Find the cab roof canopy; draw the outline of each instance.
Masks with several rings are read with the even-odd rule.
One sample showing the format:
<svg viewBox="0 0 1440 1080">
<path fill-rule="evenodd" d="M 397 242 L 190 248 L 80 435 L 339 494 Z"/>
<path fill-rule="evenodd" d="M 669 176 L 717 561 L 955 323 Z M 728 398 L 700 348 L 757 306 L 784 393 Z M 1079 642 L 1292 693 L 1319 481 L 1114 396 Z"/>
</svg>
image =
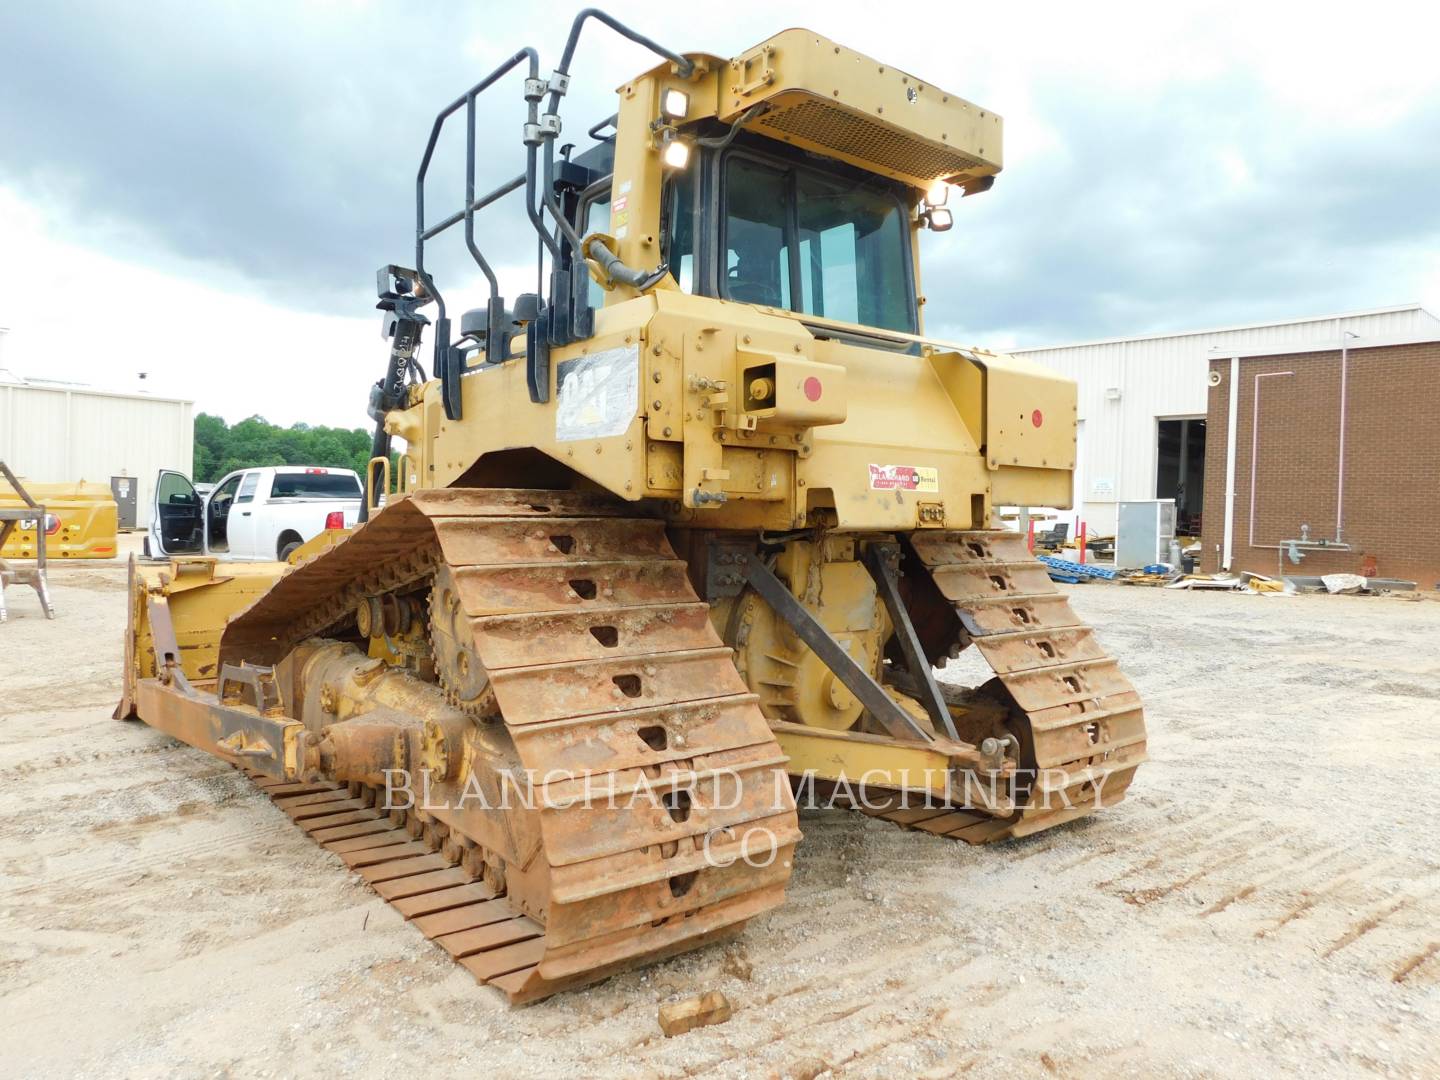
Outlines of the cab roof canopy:
<svg viewBox="0 0 1440 1080">
<path fill-rule="evenodd" d="M 696 54 L 690 57 L 715 72 L 714 116 L 732 124 L 762 104 L 766 107 L 744 120 L 743 128 L 924 189 L 940 179 L 964 187 L 1001 171 L 1003 124 L 1000 116 L 901 70 L 844 47 L 807 29 L 788 29 L 730 60 Z"/>
</svg>

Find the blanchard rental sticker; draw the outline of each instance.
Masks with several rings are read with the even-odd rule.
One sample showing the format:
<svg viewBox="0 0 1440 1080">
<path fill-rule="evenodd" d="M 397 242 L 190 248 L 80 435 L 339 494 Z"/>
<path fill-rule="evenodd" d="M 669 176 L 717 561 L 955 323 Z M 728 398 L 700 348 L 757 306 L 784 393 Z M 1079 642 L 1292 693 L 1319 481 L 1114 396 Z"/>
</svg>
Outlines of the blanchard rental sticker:
<svg viewBox="0 0 1440 1080">
<path fill-rule="evenodd" d="M 617 436 L 625 432 L 638 413 L 639 363 L 639 344 L 633 344 L 608 349 L 560 363 L 557 373 L 556 441 L 570 441 Z"/>
<path fill-rule="evenodd" d="M 870 488 L 877 490 L 903 490 L 934 493 L 939 491 L 938 468 L 925 466 L 885 465 L 869 464 Z"/>
</svg>

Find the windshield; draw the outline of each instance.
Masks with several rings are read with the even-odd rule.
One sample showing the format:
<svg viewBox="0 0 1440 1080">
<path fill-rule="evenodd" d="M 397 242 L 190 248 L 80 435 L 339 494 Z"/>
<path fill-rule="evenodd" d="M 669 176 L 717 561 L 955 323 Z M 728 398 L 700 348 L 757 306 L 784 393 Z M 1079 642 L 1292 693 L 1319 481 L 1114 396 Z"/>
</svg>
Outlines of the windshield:
<svg viewBox="0 0 1440 1080">
<path fill-rule="evenodd" d="M 723 296 L 741 302 L 785 308 L 830 319 L 904 332 L 915 330 L 906 249 L 907 212 L 898 199 L 886 192 L 857 186 L 804 167 L 778 167 L 733 153 L 725 166 L 725 199 Z"/>
<path fill-rule="evenodd" d="M 348 474 L 288 473 L 277 473 L 273 480 L 271 498 L 299 497 L 309 498 L 358 499 L 361 494 L 358 478 Z"/>
</svg>

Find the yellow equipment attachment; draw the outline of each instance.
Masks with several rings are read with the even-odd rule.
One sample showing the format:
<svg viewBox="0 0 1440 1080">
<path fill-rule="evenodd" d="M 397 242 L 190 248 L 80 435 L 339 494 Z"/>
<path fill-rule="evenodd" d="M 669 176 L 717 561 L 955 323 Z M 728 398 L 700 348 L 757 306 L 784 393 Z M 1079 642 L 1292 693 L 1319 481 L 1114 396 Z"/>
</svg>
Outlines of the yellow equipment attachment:
<svg viewBox="0 0 1440 1080">
<path fill-rule="evenodd" d="M 555 70 L 545 76 L 533 51 L 521 50 L 437 116 L 421 161 L 414 267 L 385 266 L 377 282 L 391 357 L 369 403 L 376 423 L 365 524 L 295 553 L 289 566 L 233 569 L 202 560 L 133 571 L 125 691 L 120 710 L 242 767 L 301 825 L 481 979 L 523 1002 L 715 939 L 781 902 L 799 832 L 794 790 L 910 827 L 976 843 L 1033 833 L 1118 801 L 1146 754 L 1139 696 L 1015 534 L 991 527 L 999 505 L 1067 505 L 1075 456 L 1075 385 L 1025 360 L 924 336 L 918 242 L 951 226 L 952 202 L 988 189 L 1001 167 L 1001 120 L 988 110 L 805 30 L 788 30 L 733 58 L 674 53 L 603 14 L 579 15 Z M 475 163 L 502 160 L 501 148 L 466 153 L 466 203 L 445 216 L 424 212 L 427 171 L 445 126 L 501 84 L 520 88 L 529 109 L 515 176 L 486 193 Z M 592 18 L 656 53 L 664 62 L 618 88 L 616 111 L 575 154 L 556 150 L 580 27 Z M 540 243 L 539 292 L 506 300 L 475 237 L 475 217 L 521 191 Z M 461 224 L 488 292 L 483 305 L 457 315 L 424 265 L 426 245 Z M 995 676 L 977 689 L 938 683 L 933 669 L 973 645 Z M 434 345 L 429 380 L 417 359 L 424 336 Z M 393 441 L 406 445 L 390 477 Z"/>
<path fill-rule="evenodd" d="M 23 485 L 32 498 L 45 506 L 47 515 L 43 522 L 29 518 L 10 534 L 0 551 L 0 557 L 14 559 L 34 559 L 37 551 L 37 527 L 43 527 L 47 533 L 46 552 L 50 559 L 108 559 L 117 556 L 118 510 L 108 485 L 94 483 L 38 483 L 26 480 Z M 18 491 L 0 475 L 0 509 L 19 508 L 25 505 Z"/>
</svg>

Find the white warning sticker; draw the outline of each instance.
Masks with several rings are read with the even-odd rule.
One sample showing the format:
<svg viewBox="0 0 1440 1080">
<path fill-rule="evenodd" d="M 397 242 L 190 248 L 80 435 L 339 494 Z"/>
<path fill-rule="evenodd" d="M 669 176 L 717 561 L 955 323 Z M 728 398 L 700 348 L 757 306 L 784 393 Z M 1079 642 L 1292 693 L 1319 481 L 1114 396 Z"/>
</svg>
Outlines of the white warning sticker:
<svg viewBox="0 0 1440 1080">
<path fill-rule="evenodd" d="M 563 362 L 558 367 L 557 378 L 556 439 L 563 442 L 616 436 L 624 433 L 638 414 L 639 364 L 640 351 L 637 343 L 611 348 Z"/>
<path fill-rule="evenodd" d="M 938 468 L 925 466 L 889 465 L 869 464 L 869 481 L 871 489 L 880 490 L 905 490 L 932 493 L 939 492 Z"/>
</svg>

